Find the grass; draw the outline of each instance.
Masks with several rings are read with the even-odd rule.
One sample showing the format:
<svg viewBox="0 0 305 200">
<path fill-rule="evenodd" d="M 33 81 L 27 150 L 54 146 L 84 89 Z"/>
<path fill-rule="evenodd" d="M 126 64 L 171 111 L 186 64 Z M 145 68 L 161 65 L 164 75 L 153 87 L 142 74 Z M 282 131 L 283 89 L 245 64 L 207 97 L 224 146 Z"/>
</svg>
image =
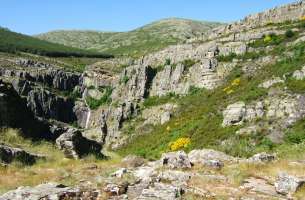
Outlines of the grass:
<svg viewBox="0 0 305 200">
<path fill-rule="evenodd" d="M 43 141 L 37 142 L 22 138 L 18 130 L 10 129 L 1 130 L 0 135 L 0 140 L 9 145 L 22 148 L 30 152 L 42 154 L 47 156 L 47 158 L 38 162 L 31 166 L 26 166 L 16 162 L 12 164 L 8 167 L 0 166 L 0 194 L 12 189 L 14 189 L 18 186 L 34 186 L 42 183 L 54 181 L 71 186 L 79 182 L 79 180 L 84 180 L 95 181 L 93 177 L 109 175 L 111 173 L 120 166 L 120 157 L 116 157 L 111 160 L 99 160 L 92 156 L 84 157 L 86 158 L 80 160 L 66 159 L 61 151 L 56 148 L 53 143 Z"/>
</svg>

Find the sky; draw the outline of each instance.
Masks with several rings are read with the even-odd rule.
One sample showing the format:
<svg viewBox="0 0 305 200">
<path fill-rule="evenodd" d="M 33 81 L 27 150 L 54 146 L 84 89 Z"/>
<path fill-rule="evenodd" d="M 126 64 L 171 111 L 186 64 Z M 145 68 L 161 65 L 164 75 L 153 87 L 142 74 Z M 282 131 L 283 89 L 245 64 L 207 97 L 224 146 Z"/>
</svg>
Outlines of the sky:
<svg viewBox="0 0 305 200">
<path fill-rule="evenodd" d="M 95 30 L 106 31 L 128 31 L 137 28 L 153 21 L 165 18 L 174 17 L 184 18 L 209 21 L 230 22 L 241 19 L 249 14 L 258 12 L 284 4 L 294 2 L 294 0 L 1 0 L 0 15 L 0 26 L 8 28 L 14 31 L 30 35 L 47 32 L 52 30 L 75 29 Z"/>
</svg>

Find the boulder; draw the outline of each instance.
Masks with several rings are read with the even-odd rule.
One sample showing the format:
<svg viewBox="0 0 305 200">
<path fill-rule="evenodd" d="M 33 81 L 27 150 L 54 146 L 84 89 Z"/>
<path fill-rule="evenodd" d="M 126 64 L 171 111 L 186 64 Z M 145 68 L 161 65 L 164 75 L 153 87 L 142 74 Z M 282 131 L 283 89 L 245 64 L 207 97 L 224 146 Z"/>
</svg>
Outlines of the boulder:
<svg viewBox="0 0 305 200">
<path fill-rule="evenodd" d="M 245 116 L 246 112 L 246 107 L 244 102 L 237 102 L 228 106 L 227 107 L 223 112 L 224 119 L 223 120 L 222 126 L 239 125 L 243 123 L 243 120 Z"/>
<path fill-rule="evenodd" d="M 56 139 L 56 144 L 59 149 L 62 150 L 67 158 L 71 158 L 78 159 L 89 154 L 93 154 L 98 156 L 102 156 L 101 151 L 101 145 L 98 143 L 94 141 L 88 139 L 82 136 L 82 134 L 79 130 L 71 128 L 66 132 Z"/>
<path fill-rule="evenodd" d="M 209 162 L 214 163 L 214 162 L 209 160 L 218 160 L 215 163 L 220 162 L 227 162 L 236 161 L 237 159 L 222 152 L 213 150 L 211 149 L 203 149 L 199 150 L 192 150 L 188 155 L 190 161 L 195 164 L 196 163 L 200 163 Z"/>
<path fill-rule="evenodd" d="M 192 175 L 191 173 L 180 171 L 171 170 L 167 170 L 159 173 L 158 177 L 162 183 L 162 181 L 165 181 L 175 182 L 175 185 L 180 184 L 178 185 L 186 184 L 187 181 L 191 179 Z"/>
<path fill-rule="evenodd" d="M 176 168 L 191 168 L 191 163 L 187 155 L 184 151 L 180 151 L 176 152 L 171 152 L 162 154 L 161 159 L 162 160 L 160 160 L 163 166 L 167 166 L 173 169 Z"/>
<path fill-rule="evenodd" d="M 250 162 L 259 163 L 270 162 L 275 160 L 276 158 L 276 156 L 271 154 L 268 154 L 264 152 L 260 153 L 254 155 L 247 160 Z"/>
<path fill-rule="evenodd" d="M 47 184 L 42 184 L 35 187 L 20 187 L 15 190 L 7 192 L 1 196 L 0 197 L 1 200 L 35 200 L 48 199 L 52 200 L 69 199 L 82 199 L 82 195 L 80 190 L 75 188 L 71 188 L 57 183 L 45 183 Z"/>
<path fill-rule="evenodd" d="M 280 194 L 286 195 L 295 193 L 304 183 L 305 185 L 305 178 L 299 178 L 286 174 L 288 173 L 282 172 L 278 174 L 278 176 L 276 181 L 274 185 L 277 192 Z"/>
<path fill-rule="evenodd" d="M 0 143 L 0 162 L 3 162 L 7 164 L 12 162 L 14 161 L 18 161 L 29 165 L 33 164 L 39 159 L 43 159 L 44 157 L 40 155 L 36 154 L 30 153 L 22 149 L 18 148 L 14 148 Z"/>
<path fill-rule="evenodd" d="M 136 199 L 139 200 L 173 200 L 180 199 L 178 198 L 182 195 L 182 191 L 181 188 L 170 185 L 165 184 L 161 183 L 155 183 L 154 186 L 151 187 L 143 190 L 141 195 Z"/>
</svg>

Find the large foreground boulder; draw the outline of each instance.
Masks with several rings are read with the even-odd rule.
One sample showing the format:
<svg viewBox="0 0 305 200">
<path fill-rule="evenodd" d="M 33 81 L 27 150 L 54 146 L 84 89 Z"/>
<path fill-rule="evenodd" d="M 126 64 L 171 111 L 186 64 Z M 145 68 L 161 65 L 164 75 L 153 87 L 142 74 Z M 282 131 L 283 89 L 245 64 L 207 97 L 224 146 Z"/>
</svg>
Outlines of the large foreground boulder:
<svg viewBox="0 0 305 200">
<path fill-rule="evenodd" d="M 48 200 L 73 199 L 82 199 L 81 197 L 81 193 L 79 189 L 70 188 L 60 184 L 54 183 L 45 183 L 47 184 L 42 184 L 35 187 L 20 187 L 15 190 L 7 192 L 1 196 L 0 195 L 0 200 L 39 200 L 44 199 Z"/>
<path fill-rule="evenodd" d="M 30 153 L 22 149 L 18 148 L 14 148 L 0 143 L 0 162 L 4 162 L 6 164 L 13 162 L 13 161 L 17 161 L 21 162 L 25 164 L 29 164 L 30 165 L 35 163 L 37 159 L 39 159 L 43 158 L 43 156 L 35 154 Z"/>
<path fill-rule="evenodd" d="M 303 178 L 299 178 L 286 174 L 288 173 L 283 172 L 279 173 L 279 174 L 275 183 L 275 188 L 278 193 L 286 195 L 295 193 L 301 186 L 305 184 L 305 179 Z"/>
<path fill-rule="evenodd" d="M 81 132 L 79 130 L 71 128 L 72 129 L 68 129 L 68 131 L 60 136 L 60 137 L 56 139 L 56 144 L 58 148 L 62 150 L 67 158 L 72 158 L 77 159 L 81 158 L 86 155 L 91 154 L 97 155 L 98 156 L 102 156 L 101 151 L 101 145 L 95 141 L 87 139 L 88 138 L 83 137 Z"/>
</svg>

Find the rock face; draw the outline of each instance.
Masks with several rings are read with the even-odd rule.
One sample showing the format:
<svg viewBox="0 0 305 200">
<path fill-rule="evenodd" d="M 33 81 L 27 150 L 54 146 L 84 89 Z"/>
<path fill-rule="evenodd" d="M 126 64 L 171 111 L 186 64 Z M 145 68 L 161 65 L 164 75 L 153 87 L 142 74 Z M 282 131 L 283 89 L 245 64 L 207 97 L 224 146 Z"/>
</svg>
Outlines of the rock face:
<svg viewBox="0 0 305 200">
<path fill-rule="evenodd" d="M 45 183 L 47 184 L 42 184 L 35 187 L 20 187 L 17 189 L 6 193 L 1 196 L 0 197 L 1 200 L 31 200 L 52 199 L 56 200 L 65 199 L 78 199 L 82 198 L 82 195 L 79 189 L 70 188 L 60 184 L 54 183 Z"/>
<path fill-rule="evenodd" d="M 4 162 L 5 163 L 10 163 L 13 161 L 17 161 L 30 165 L 35 163 L 37 159 L 41 159 L 43 158 L 42 156 L 30 153 L 19 148 L 14 148 L 0 143 L 0 161 Z"/>
<path fill-rule="evenodd" d="M 170 103 L 158 106 L 157 106 L 147 109 L 145 109 L 142 113 L 142 118 L 146 121 L 144 121 L 143 125 L 151 124 L 154 125 L 163 124 L 170 120 L 172 114 L 177 106 L 178 105 L 168 104 Z"/>
<path fill-rule="evenodd" d="M 185 80 L 182 79 L 185 78 L 185 66 L 181 63 L 176 66 L 173 66 L 169 65 L 165 66 L 163 70 L 158 73 L 157 74 L 155 78 L 153 79 L 152 86 L 150 93 L 151 96 L 162 96 L 167 94 L 171 92 L 178 94 L 185 94 L 188 92 L 189 88 L 189 84 L 185 83 Z"/>
<path fill-rule="evenodd" d="M 75 86 L 82 84 L 82 79 L 80 74 L 78 73 L 66 72 L 59 68 L 59 67 L 44 63 L 39 62 L 32 60 L 23 59 L 14 61 L 20 67 L 8 68 L 0 68 L 0 75 L 6 77 L 11 77 L 18 78 L 33 82 L 37 82 L 50 87 L 60 90 L 73 90 Z"/>
<path fill-rule="evenodd" d="M 266 81 L 259 85 L 259 87 L 265 88 L 267 89 L 274 85 L 274 84 L 283 83 L 284 83 L 284 80 L 280 79 L 282 78 L 277 77 Z"/>
<path fill-rule="evenodd" d="M 80 131 L 75 129 L 69 129 L 68 131 L 56 139 L 56 144 L 58 148 L 62 150 L 67 158 L 73 158 L 78 159 L 84 156 L 89 154 L 93 154 L 98 156 L 102 156 L 101 151 L 101 145 L 94 141 L 89 140 L 83 137 Z"/>
<path fill-rule="evenodd" d="M 295 193 L 298 189 L 300 187 L 304 184 L 305 184 L 305 179 L 300 179 L 293 176 L 291 176 L 286 173 L 283 172 L 279 174 L 276 182 L 275 183 L 275 187 L 277 192 L 281 194 L 288 195 L 286 194 L 291 194 Z"/>
<path fill-rule="evenodd" d="M 35 88 L 29 92 L 27 99 L 27 105 L 32 111 L 35 115 L 35 116 L 47 118 L 47 119 L 51 118 L 59 121 L 66 122 L 72 122 L 76 120 L 76 117 L 73 111 L 74 103 L 74 102 L 69 99 L 67 99 L 60 97 L 56 96 L 48 91 L 41 88 Z"/>
<path fill-rule="evenodd" d="M 36 119 L 31 111 L 27 108 L 26 103 L 18 94 L 14 89 L 11 84 L 5 83 L 0 80 L 0 127 L 5 127 L 20 128 L 25 136 L 31 137 L 38 138 L 52 139 L 49 129 L 49 125 L 43 121 Z"/>
</svg>

